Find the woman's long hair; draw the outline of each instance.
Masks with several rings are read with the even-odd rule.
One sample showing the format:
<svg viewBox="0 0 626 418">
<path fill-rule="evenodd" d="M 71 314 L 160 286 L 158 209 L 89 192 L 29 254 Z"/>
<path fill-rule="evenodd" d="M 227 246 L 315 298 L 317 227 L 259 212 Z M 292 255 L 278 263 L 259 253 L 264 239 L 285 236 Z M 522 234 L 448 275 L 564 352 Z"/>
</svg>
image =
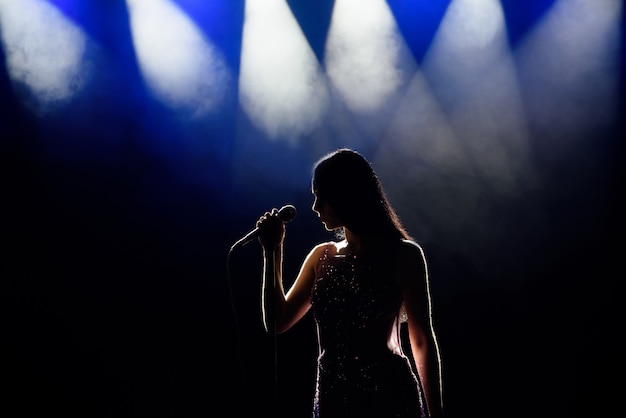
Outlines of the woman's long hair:
<svg viewBox="0 0 626 418">
<path fill-rule="evenodd" d="M 352 149 L 342 148 L 326 155 L 317 161 L 313 168 L 312 185 L 318 197 L 328 204 L 337 218 L 343 223 L 348 230 L 362 237 L 372 237 L 386 239 L 409 239 L 409 236 L 387 198 L 378 177 L 368 161 L 360 154 Z"/>
</svg>

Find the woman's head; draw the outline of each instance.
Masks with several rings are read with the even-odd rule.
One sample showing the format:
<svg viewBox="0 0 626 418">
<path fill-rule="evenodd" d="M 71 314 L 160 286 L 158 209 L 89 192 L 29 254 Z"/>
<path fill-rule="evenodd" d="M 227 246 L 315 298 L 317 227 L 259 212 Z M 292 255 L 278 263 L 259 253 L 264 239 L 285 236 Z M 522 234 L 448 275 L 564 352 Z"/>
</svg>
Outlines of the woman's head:
<svg viewBox="0 0 626 418">
<path fill-rule="evenodd" d="M 320 213 L 322 205 L 326 205 L 331 217 L 327 227 L 332 229 L 344 226 L 353 233 L 365 236 L 370 235 L 374 236 L 397 237 L 408 238 L 397 216 L 386 197 L 381 184 L 375 172 L 367 160 L 359 153 L 351 149 L 343 148 L 326 155 L 316 162 L 313 169 L 312 188 L 316 198 L 313 210 Z"/>
</svg>

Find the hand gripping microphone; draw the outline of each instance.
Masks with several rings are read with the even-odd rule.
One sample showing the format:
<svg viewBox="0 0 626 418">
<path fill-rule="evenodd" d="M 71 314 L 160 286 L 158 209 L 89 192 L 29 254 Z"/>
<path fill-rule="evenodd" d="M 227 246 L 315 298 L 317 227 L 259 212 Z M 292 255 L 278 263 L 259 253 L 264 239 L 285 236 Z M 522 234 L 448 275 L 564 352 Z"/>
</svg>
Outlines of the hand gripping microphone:
<svg viewBox="0 0 626 418">
<path fill-rule="evenodd" d="M 292 221 L 296 215 L 296 208 L 292 205 L 286 205 L 279 209 L 278 214 L 279 218 L 285 223 Z M 232 245 L 231 251 L 235 249 L 243 246 L 247 244 L 258 236 L 260 231 L 258 227 L 257 227 L 251 231 Z"/>
</svg>

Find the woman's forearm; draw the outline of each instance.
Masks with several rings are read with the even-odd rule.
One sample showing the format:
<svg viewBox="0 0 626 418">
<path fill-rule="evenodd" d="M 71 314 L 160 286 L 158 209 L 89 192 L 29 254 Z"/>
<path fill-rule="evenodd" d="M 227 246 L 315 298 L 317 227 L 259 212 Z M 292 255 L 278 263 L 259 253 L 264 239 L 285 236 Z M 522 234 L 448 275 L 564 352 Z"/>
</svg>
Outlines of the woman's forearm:
<svg viewBox="0 0 626 418">
<path fill-rule="evenodd" d="M 443 416 L 442 403 L 442 391 L 441 366 L 438 347 L 434 340 L 417 350 L 414 350 L 414 355 L 416 362 L 417 372 L 422 383 L 431 418 L 439 418 Z"/>
<path fill-rule="evenodd" d="M 285 302 L 285 298 L 282 281 L 282 245 L 276 248 L 263 250 L 264 258 L 262 292 L 263 321 L 264 327 L 267 332 L 275 333 L 276 327 L 276 313 L 280 311 Z"/>
</svg>

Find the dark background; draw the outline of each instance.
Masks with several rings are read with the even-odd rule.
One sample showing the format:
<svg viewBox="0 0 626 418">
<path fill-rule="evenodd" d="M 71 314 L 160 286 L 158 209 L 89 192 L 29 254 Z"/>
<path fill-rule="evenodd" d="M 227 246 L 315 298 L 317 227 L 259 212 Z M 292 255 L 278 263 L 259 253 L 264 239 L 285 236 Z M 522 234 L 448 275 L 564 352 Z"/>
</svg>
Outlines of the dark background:
<svg viewBox="0 0 626 418">
<path fill-rule="evenodd" d="M 127 12 L 123 1 L 93 2 L 86 8 L 67 0 L 56 5 L 102 44 L 108 58 L 87 91 L 68 104 L 48 112 L 38 112 L 27 87 L 13 82 L 5 65 L 0 66 L 0 125 L 2 161 L 2 379 L 5 383 L 0 413 L 7 418 L 57 413 L 67 417 L 177 417 L 274 415 L 294 418 L 310 416 L 316 357 L 315 333 L 310 315 L 287 333 L 273 338 L 262 331 L 259 298 L 262 253 L 256 241 L 230 254 L 229 246 L 251 229 L 262 211 L 291 202 L 299 214 L 289 226 L 285 246 L 285 282 L 288 286 L 311 245 L 333 237 L 323 229 L 310 209 L 309 173 L 313 162 L 339 146 L 352 146 L 373 160 L 385 144 L 371 138 L 357 143 L 334 131 L 321 141 L 319 132 L 296 145 L 264 138 L 241 113 L 234 99 L 215 115 L 191 122 L 155 101 L 145 89 L 133 54 Z M 467 215 L 453 231 L 436 214 L 435 200 L 457 202 L 467 180 L 463 172 L 444 172 L 445 182 L 431 168 L 393 172 L 381 166 L 383 185 L 409 184 L 414 195 L 390 194 L 400 214 L 408 217 L 407 227 L 425 249 L 431 273 L 435 324 L 442 352 L 447 417 L 572 417 L 613 415 L 623 391 L 623 330 L 618 280 L 623 278 L 623 150 L 624 78 L 620 76 L 618 115 L 611 123 L 570 142 L 531 123 L 531 155 L 541 187 L 527 189 L 515 197 L 483 192 L 477 205 L 487 209 L 488 216 Z M 424 14 L 397 14 L 400 24 L 423 23 L 405 34 L 419 63 L 428 48 L 448 2 L 413 2 L 422 6 Z M 211 36 L 219 41 L 229 64 L 237 70 L 244 2 L 233 1 L 221 8 Z M 557 2 L 504 2 L 512 48 Z M 318 56 L 333 2 L 290 2 L 291 7 Z M 181 3 L 192 16 L 211 12 L 189 1 Z M 245 148 L 234 139 L 243 129 L 246 133 Z M 406 155 L 388 156 L 402 165 Z M 0 50 L 0 61 L 5 62 L 6 50 Z"/>
</svg>

